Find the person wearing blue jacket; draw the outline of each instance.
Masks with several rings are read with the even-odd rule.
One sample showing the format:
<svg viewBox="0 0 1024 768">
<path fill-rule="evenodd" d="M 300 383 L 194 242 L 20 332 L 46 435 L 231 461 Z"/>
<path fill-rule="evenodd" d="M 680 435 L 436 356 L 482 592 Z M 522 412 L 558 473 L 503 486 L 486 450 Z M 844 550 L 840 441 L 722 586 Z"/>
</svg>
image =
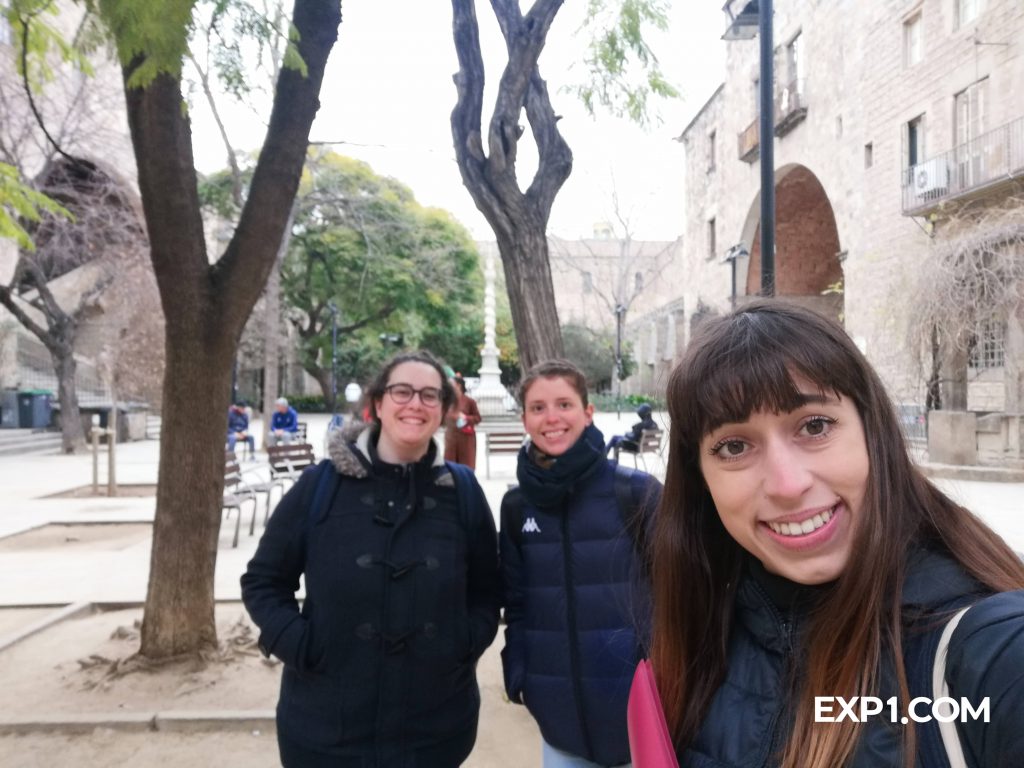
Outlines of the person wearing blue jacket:
<svg viewBox="0 0 1024 768">
<path fill-rule="evenodd" d="M 229 408 L 227 443 L 228 450 L 233 452 L 238 441 L 242 441 L 248 445 L 250 457 L 255 453 L 255 441 L 253 436 L 249 434 L 249 420 L 245 401 L 240 401 Z"/>
<path fill-rule="evenodd" d="M 270 427 L 267 438 L 267 445 L 275 445 L 283 443 L 289 443 L 293 441 L 298 430 L 298 415 L 296 410 L 290 406 L 286 398 L 282 397 L 275 400 L 275 409 L 272 415 Z"/>
<path fill-rule="evenodd" d="M 651 662 L 679 765 L 691 768 L 1009 768 L 1024 765 L 1024 562 L 996 533 L 930 483 L 910 459 L 898 418 L 880 379 L 841 326 L 809 309 L 780 300 L 762 300 L 701 323 L 669 381 L 667 391 L 671 436 L 665 489 L 652 537 L 654 618 Z"/>
<path fill-rule="evenodd" d="M 525 374 L 519 393 L 528 440 L 518 456 L 518 488 L 507 493 L 502 503 L 500 545 L 507 629 L 502 657 L 506 691 L 510 701 L 526 705 L 543 735 L 543 768 L 626 765 L 630 759 L 626 725 L 626 707 L 631 680 L 643 651 L 649 623 L 649 603 L 644 558 L 648 512 L 655 508 L 661 484 L 647 473 L 620 468 L 606 457 L 604 437 L 593 423 L 584 374 L 571 362 L 555 360 L 537 364 Z"/>
</svg>

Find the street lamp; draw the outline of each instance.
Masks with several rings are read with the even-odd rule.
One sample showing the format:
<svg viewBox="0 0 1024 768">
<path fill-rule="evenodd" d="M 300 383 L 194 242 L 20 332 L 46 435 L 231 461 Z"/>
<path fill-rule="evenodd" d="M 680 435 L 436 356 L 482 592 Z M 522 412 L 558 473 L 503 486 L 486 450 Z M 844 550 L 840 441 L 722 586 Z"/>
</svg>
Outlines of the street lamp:
<svg viewBox="0 0 1024 768">
<path fill-rule="evenodd" d="M 621 383 L 623 370 L 622 351 L 622 335 L 624 318 L 627 309 L 625 305 L 620 302 L 615 305 L 614 311 L 616 319 L 615 377 L 616 393 L 616 407 L 617 419 L 621 417 Z"/>
<path fill-rule="evenodd" d="M 736 306 L 737 288 L 737 265 L 736 263 L 738 259 L 748 257 L 749 253 L 744 245 L 740 243 L 729 248 L 726 253 L 724 260 L 730 264 L 731 268 L 731 308 L 734 310 Z"/>
<path fill-rule="evenodd" d="M 722 7 L 729 19 L 729 25 L 722 39 L 729 40 L 752 39 L 756 34 L 760 34 L 759 129 L 759 144 L 761 179 L 761 295 L 768 297 L 775 295 L 775 217 L 773 95 L 774 70 L 773 49 L 773 0 L 730 0 Z M 741 9 L 738 14 L 733 11 L 737 8 Z"/>
<path fill-rule="evenodd" d="M 331 314 L 332 322 L 332 341 L 331 364 L 331 391 L 332 395 L 331 399 L 332 407 L 332 411 L 336 412 L 337 396 L 337 375 L 336 368 L 337 346 L 337 319 L 338 309 L 335 303 L 332 301 L 328 303 L 328 310 Z"/>
</svg>

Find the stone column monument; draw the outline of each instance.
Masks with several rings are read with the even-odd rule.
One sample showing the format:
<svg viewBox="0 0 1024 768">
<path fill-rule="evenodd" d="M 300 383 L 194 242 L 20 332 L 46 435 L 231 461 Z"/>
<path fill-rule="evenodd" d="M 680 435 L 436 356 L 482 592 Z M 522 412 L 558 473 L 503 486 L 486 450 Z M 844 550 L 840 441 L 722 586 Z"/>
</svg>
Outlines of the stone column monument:
<svg viewBox="0 0 1024 768">
<path fill-rule="evenodd" d="M 484 302 L 485 324 L 485 340 L 481 353 L 482 363 L 479 373 L 480 383 L 472 390 L 471 395 L 476 401 L 485 422 L 497 419 L 514 417 L 516 413 L 507 407 L 508 393 L 500 381 L 499 354 L 495 338 L 496 315 L 495 304 L 495 259 L 496 243 L 482 243 L 480 249 L 484 251 L 485 265 L 485 295 Z"/>
</svg>

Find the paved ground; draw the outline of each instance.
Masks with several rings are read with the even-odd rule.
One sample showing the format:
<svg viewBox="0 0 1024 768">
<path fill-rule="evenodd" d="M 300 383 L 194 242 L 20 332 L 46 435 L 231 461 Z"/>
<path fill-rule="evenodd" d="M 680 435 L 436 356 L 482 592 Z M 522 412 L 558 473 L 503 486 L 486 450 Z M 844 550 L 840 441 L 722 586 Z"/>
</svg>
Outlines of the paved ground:
<svg viewBox="0 0 1024 768">
<path fill-rule="evenodd" d="M 3 538 L 49 524 L 151 522 L 155 506 L 153 497 L 103 498 L 46 498 L 52 494 L 91 482 L 91 459 L 87 456 L 52 455 L 0 458 L 0 596 L 0 637 L 40 615 L 40 606 L 62 606 L 78 602 L 138 604 L 144 601 L 151 541 L 144 529 L 128 528 L 117 539 L 100 544 L 76 532 L 74 545 L 63 547 L 58 558 L 44 548 L 21 549 Z M 1024 484 L 937 479 L 936 483 L 988 522 L 1017 549 L 1024 552 Z M 231 526 L 224 526 L 218 558 L 215 591 L 219 602 L 239 599 L 239 578 L 258 540 L 244 531 L 238 549 L 230 548 Z M 123 484 L 152 484 L 156 482 L 159 444 L 153 441 L 118 445 L 118 481 Z M 514 715 L 497 721 L 510 732 L 497 742 L 518 745 L 513 753 L 474 759 L 476 765 L 525 765 L 522 755 L 539 753 L 539 739 L 531 721 Z M 491 460 L 492 478 L 480 478 L 495 514 L 508 484 L 514 481 L 514 456 L 500 456 Z M 500 676 L 496 647 L 491 650 L 495 659 L 480 672 L 485 689 L 485 710 L 502 711 Z M 625 431 L 636 418 L 627 412 L 617 419 L 615 414 L 598 414 L 597 424 L 607 436 Z M 309 425 L 309 437 L 318 453 L 322 452 L 327 416 L 304 416 Z M 648 470 L 663 476 L 664 464 L 659 457 L 648 458 Z M 34 737 L 16 737 L 29 755 Z M 95 734 L 87 748 L 97 748 Z M 101 734 L 99 741 L 120 737 Z M 159 763 L 131 761 L 135 766 Z M 53 536 L 53 529 L 35 536 Z M 105 479 L 105 455 L 100 476 Z M 258 468 L 259 461 L 245 466 Z"/>
</svg>

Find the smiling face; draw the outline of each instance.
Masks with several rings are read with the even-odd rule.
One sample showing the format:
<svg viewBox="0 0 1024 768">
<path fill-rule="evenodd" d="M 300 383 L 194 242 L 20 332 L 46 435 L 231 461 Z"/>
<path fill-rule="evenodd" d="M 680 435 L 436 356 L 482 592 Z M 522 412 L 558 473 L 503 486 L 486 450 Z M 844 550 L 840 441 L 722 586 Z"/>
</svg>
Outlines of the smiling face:
<svg viewBox="0 0 1024 768">
<path fill-rule="evenodd" d="M 383 460 L 392 463 L 408 463 L 416 461 L 424 455 L 431 439 L 441 424 L 443 408 L 442 403 L 438 402 L 431 406 L 424 405 L 419 395 L 415 395 L 405 404 L 397 404 L 390 394 L 386 393 L 375 401 L 375 408 L 382 428 L 378 442 L 378 453 Z M 427 387 L 441 389 L 442 383 L 439 373 L 429 364 L 417 362 L 406 362 L 398 365 L 391 371 L 387 385 L 406 384 L 417 390 Z"/>
<path fill-rule="evenodd" d="M 579 439 L 586 427 L 592 423 L 593 404 L 584 405 L 580 394 L 563 376 L 549 378 L 543 377 L 536 379 L 525 393 L 523 418 L 524 428 L 539 451 L 550 456 L 561 456 Z"/>
<path fill-rule="evenodd" d="M 804 404 L 789 412 L 754 411 L 745 422 L 720 425 L 700 440 L 700 469 L 724 527 L 738 544 L 759 559 L 768 571 L 804 585 L 822 584 L 837 579 L 849 561 L 853 540 L 867 488 L 869 462 L 862 421 L 852 400 L 828 392 L 823 397 L 816 386 L 796 378 L 794 382 L 804 398 Z"/>
</svg>

